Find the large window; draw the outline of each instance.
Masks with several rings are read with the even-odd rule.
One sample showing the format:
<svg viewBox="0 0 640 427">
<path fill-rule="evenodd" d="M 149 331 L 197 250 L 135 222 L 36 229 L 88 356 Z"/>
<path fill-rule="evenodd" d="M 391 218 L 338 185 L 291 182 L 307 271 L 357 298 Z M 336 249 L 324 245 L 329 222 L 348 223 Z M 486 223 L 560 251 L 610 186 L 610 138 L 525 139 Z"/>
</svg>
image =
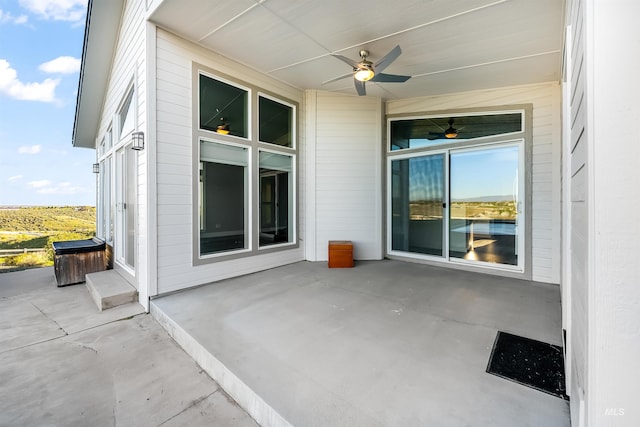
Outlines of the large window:
<svg viewBox="0 0 640 427">
<path fill-rule="evenodd" d="M 259 141 L 287 147 L 293 147 L 294 134 L 293 119 L 294 119 L 293 106 L 263 96 L 259 96 Z"/>
<path fill-rule="evenodd" d="M 200 159 L 201 207 L 200 253 L 204 255 L 240 249 L 246 249 L 248 245 L 247 215 L 248 209 L 248 148 L 228 145 L 206 141 L 201 141 Z"/>
<path fill-rule="evenodd" d="M 506 135 L 518 133 L 523 131 L 523 114 L 519 112 L 511 112 L 507 113 L 483 114 L 451 116 L 430 116 L 415 118 L 394 120 L 390 122 L 391 128 L 391 135 L 389 147 L 391 151 L 426 147 L 439 144 L 445 144 L 453 142 L 466 141 L 499 135 Z"/>
<path fill-rule="evenodd" d="M 390 119 L 389 130 L 388 172 L 389 204 L 388 250 L 389 254 L 475 265 L 490 266 L 524 272 L 525 232 L 525 158 L 524 111 L 499 114 L 458 116 L 460 123 L 466 123 L 470 129 L 461 125 L 449 137 L 429 139 L 429 126 L 443 127 L 445 123 L 451 126 L 449 117 L 428 117 Z"/>
<path fill-rule="evenodd" d="M 200 128 L 226 135 L 231 135 L 246 138 L 249 136 L 248 104 L 249 96 L 248 90 L 225 82 L 206 75 L 200 74 L 199 79 L 199 85 L 200 89 L 199 98 L 200 101 L 199 106 Z"/>
<path fill-rule="evenodd" d="M 260 189 L 260 246 L 265 246 L 292 242 L 293 236 L 293 213 L 294 209 L 293 198 L 293 157 L 260 150 L 259 157 Z"/>
<path fill-rule="evenodd" d="M 279 250 L 296 245 L 296 183 L 295 166 L 297 155 L 296 140 L 296 103 L 266 94 L 261 89 L 245 83 L 235 82 L 233 78 L 194 68 L 194 96 L 197 128 L 194 132 L 198 168 L 194 171 L 197 177 L 194 205 L 194 231 L 199 237 L 194 248 L 194 264 L 212 262 L 230 257 L 246 256 L 266 251 Z"/>
</svg>

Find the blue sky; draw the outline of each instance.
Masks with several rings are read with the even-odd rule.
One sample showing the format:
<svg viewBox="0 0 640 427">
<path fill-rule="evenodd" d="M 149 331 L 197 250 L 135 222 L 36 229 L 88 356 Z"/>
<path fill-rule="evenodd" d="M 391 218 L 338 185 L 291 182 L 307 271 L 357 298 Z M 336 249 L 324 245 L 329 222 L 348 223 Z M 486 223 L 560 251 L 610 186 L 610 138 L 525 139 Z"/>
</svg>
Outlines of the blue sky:
<svg viewBox="0 0 640 427">
<path fill-rule="evenodd" d="M 95 150 L 72 148 L 71 141 L 84 29 L 87 0 L 0 0 L 0 205 L 95 205 L 96 178 L 90 169 L 95 160 Z"/>
</svg>

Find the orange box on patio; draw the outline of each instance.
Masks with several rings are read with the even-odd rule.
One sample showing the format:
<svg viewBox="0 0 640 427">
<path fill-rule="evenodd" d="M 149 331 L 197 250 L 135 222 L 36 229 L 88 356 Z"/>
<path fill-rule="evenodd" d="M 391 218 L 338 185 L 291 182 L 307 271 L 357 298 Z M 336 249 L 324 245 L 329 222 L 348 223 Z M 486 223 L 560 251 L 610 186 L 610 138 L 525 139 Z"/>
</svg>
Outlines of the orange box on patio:
<svg viewBox="0 0 640 427">
<path fill-rule="evenodd" d="M 328 250 L 328 268 L 349 268 L 353 267 L 353 243 L 350 241 L 329 241 Z"/>
</svg>

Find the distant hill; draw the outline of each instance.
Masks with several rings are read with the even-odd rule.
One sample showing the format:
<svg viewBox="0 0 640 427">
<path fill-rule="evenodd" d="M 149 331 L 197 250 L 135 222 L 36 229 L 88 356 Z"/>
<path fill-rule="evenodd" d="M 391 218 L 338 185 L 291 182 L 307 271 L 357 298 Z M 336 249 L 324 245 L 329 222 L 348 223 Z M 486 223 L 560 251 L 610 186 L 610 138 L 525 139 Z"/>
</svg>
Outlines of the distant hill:
<svg viewBox="0 0 640 427">
<path fill-rule="evenodd" d="M 487 196 L 472 198 L 456 199 L 452 199 L 452 202 L 510 202 L 514 200 L 514 195 L 495 195 L 493 196 Z"/>
<path fill-rule="evenodd" d="M 0 206 L 0 232 L 36 232 L 40 233 L 59 232 L 90 231 L 95 230 L 96 214 L 95 207 L 87 206 L 43 207 L 30 207 Z"/>
</svg>

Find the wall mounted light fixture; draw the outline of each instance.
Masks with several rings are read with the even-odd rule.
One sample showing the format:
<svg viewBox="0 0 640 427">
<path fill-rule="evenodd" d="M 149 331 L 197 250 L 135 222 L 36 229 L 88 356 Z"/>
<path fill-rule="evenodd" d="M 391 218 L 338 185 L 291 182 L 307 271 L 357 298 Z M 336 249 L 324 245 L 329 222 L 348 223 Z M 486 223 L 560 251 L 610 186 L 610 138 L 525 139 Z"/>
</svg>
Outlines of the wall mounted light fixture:
<svg viewBox="0 0 640 427">
<path fill-rule="evenodd" d="M 99 163 L 94 163 L 92 166 L 92 172 L 96 174 L 100 172 L 100 167 Z"/>
<path fill-rule="evenodd" d="M 139 151 L 144 149 L 144 133 L 142 132 L 133 132 L 131 135 L 132 147 L 130 147 L 134 150 L 135 150 Z"/>
</svg>

